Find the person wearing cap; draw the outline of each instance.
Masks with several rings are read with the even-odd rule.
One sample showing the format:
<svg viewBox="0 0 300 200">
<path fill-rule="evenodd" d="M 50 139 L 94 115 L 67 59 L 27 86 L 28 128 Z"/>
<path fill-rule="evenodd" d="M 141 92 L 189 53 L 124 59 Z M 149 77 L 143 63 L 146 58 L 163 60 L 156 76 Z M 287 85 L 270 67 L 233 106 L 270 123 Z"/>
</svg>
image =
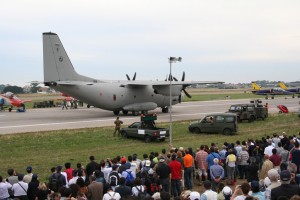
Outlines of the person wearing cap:
<svg viewBox="0 0 300 200">
<path fill-rule="evenodd" d="M 38 176 L 35 174 L 33 174 L 31 181 L 28 185 L 27 195 L 29 199 L 30 200 L 35 200 L 35 199 L 37 195 L 39 183 L 40 182 L 36 179 L 38 179 Z"/>
<path fill-rule="evenodd" d="M 171 159 L 172 159 L 170 163 L 169 164 L 170 169 L 171 173 L 170 172 L 171 185 L 173 193 L 173 196 L 176 197 L 180 195 L 181 193 L 181 188 L 182 170 L 182 166 L 180 162 L 176 160 L 176 154 L 172 154 Z"/>
<path fill-rule="evenodd" d="M 192 191 L 191 193 L 190 191 L 189 198 L 191 200 L 200 200 L 201 198 L 200 193 L 196 191 Z"/>
<path fill-rule="evenodd" d="M 203 200 L 214 200 L 218 199 L 218 193 L 212 190 L 212 185 L 211 181 L 207 180 L 208 181 L 204 181 L 203 185 L 205 190 L 203 194 L 202 194 L 200 199 Z"/>
<path fill-rule="evenodd" d="M 29 174 L 24 175 L 23 181 L 27 183 L 29 183 L 31 181 L 33 173 L 32 172 L 32 168 L 33 167 L 29 166 L 26 168 L 26 172 Z"/>
<path fill-rule="evenodd" d="M 169 186 L 170 179 L 169 179 L 171 171 L 170 172 L 170 168 L 165 162 L 165 157 L 161 156 L 159 159 L 159 162 L 156 169 L 156 173 L 162 187 L 162 191 L 169 192 L 170 184 Z"/>
<path fill-rule="evenodd" d="M 232 195 L 232 191 L 230 187 L 229 186 L 225 186 L 222 190 L 221 192 L 224 198 L 224 200 L 230 200 L 230 199 Z"/>
<path fill-rule="evenodd" d="M 219 160 L 218 158 L 214 158 L 213 160 L 214 164 L 215 165 L 211 166 L 210 171 L 211 182 L 212 186 L 212 190 L 216 191 L 216 188 L 217 186 L 224 177 L 224 169 L 223 167 L 219 165 Z"/>
<path fill-rule="evenodd" d="M 258 198 L 258 200 L 265 200 L 264 192 L 261 192 L 260 189 L 260 185 L 258 181 L 252 181 L 250 184 L 251 187 L 250 196 Z"/>
<path fill-rule="evenodd" d="M 271 200 L 276 200 L 280 198 L 281 197 L 285 197 L 289 199 L 294 195 L 300 195 L 300 188 L 298 185 L 294 184 L 290 184 L 291 178 L 291 174 L 289 170 L 284 170 L 280 172 L 280 177 L 281 185 L 271 190 Z"/>
<path fill-rule="evenodd" d="M 277 187 L 281 185 L 281 182 L 279 180 L 279 175 L 278 170 L 274 169 L 272 169 L 268 171 L 268 177 L 271 183 L 269 186 L 268 185 L 265 191 L 265 200 L 270 200 L 271 198 L 271 191 L 272 189 Z"/>
</svg>

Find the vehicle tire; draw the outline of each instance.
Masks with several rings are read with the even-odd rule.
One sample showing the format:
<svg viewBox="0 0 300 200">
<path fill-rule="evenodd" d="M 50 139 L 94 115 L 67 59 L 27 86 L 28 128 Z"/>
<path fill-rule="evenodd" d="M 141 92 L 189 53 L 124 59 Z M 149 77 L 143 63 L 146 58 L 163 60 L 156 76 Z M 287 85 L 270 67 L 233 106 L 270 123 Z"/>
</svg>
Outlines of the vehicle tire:
<svg viewBox="0 0 300 200">
<path fill-rule="evenodd" d="M 137 111 L 132 111 L 132 115 L 134 116 L 138 116 L 139 114 L 139 112 Z"/>
<path fill-rule="evenodd" d="M 243 122 L 242 121 L 238 115 L 237 117 L 237 122 L 239 123 Z"/>
<path fill-rule="evenodd" d="M 120 111 L 118 110 L 114 111 L 113 110 L 114 115 L 119 115 Z"/>
<path fill-rule="evenodd" d="M 87 104 L 87 108 L 90 108 L 90 106 L 91 105 Z"/>
<path fill-rule="evenodd" d="M 251 115 L 248 121 L 250 123 L 255 121 L 255 117 L 252 115 Z"/>
<path fill-rule="evenodd" d="M 145 143 L 147 143 L 151 142 L 151 137 L 149 136 L 145 136 L 144 139 Z"/>
<path fill-rule="evenodd" d="M 125 115 L 129 114 L 128 113 L 128 111 L 126 110 L 122 110 L 122 113 Z"/>
<path fill-rule="evenodd" d="M 231 129 L 227 128 L 226 127 L 223 131 L 223 134 L 226 135 L 232 135 L 232 133 Z"/>
<path fill-rule="evenodd" d="M 191 132 L 194 133 L 200 133 L 201 132 L 200 128 L 196 127 L 194 128 L 193 128 Z"/>
<path fill-rule="evenodd" d="M 161 142 L 164 142 L 165 140 L 165 138 L 160 139 Z"/>
<path fill-rule="evenodd" d="M 168 107 L 163 107 L 162 110 L 163 113 L 168 113 L 169 112 Z"/>
<path fill-rule="evenodd" d="M 7 109 L 9 110 L 10 113 L 12 110 L 12 108 Z"/>
<path fill-rule="evenodd" d="M 124 138 L 128 138 L 127 132 L 125 131 L 121 131 L 121 136 Z"/>
</svg>

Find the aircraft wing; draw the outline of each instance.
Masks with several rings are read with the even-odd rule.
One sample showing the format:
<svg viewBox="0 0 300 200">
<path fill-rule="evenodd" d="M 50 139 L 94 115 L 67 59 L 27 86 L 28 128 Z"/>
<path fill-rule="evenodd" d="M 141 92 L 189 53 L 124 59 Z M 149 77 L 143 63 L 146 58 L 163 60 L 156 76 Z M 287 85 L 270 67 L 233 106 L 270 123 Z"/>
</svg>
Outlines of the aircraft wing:
<svg viewBox="0 0 300 200">
<path fill-rule="evenodd" d="M 148 85 L 157 86 L 169 86 L 170 84 L 170 82 L 168 81 L 129 81 L 127 82 L 123 82 L 123 85 L 132 86 L 150 86 Z M 215 81 L 172 81 L 172 85 L 182 85 L 184 87 L 191 86 L 189 85 L 204 84 L 222 84 L 225 82 Z"/>
</svg>

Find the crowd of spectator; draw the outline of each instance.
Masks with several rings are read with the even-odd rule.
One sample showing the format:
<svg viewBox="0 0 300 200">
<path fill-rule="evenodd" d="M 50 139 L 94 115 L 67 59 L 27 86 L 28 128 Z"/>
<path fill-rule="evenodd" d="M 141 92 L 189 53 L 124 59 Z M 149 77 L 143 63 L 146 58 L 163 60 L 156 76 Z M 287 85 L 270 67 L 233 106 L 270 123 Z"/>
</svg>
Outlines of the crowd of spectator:
<svg viewBox="0 0 300 200">
<path fill-rule="evenodd" d="M 117 156 L 112 159 L 107 159 L 97 162 L 94 156 L 89 157 L 90 161 L 85 167 L 79 163 L 73 169 L 70 162 L 63 166 L 51 167 L 51 173 L 47 182 L 39 181 L 38 175 L 34 174 L 31 165 L 26 168 L 27 174 L 16 173 L 13 169 L 7 169 L 8 177 L 0 176 L 0 200 L 16 199 L 25 200 L 66 199 L 78 200 L 141 199 L 161 199 L 208 200 L 249 200 L 253 199 L 264 200 L 289 199 L 300 200 L 300 168 L 300 151 L 299 147 L 300 135 L 287 136 L 284 131 L 281 135 L 275 134 L 271 137 L 265 137 L 256 140 L 250 139 L 246 141 L 231 143 L 224 142 L 222 146 L 213 143 L 209 146 L 202 145 L 194 151 L 191 147 L 187 148 L 173 148 L 168 151 L 164 149 L 160 153 L 152 152 L 144 155 L 139 159 L 137 153 L 126 157 Z"/>
</svg>

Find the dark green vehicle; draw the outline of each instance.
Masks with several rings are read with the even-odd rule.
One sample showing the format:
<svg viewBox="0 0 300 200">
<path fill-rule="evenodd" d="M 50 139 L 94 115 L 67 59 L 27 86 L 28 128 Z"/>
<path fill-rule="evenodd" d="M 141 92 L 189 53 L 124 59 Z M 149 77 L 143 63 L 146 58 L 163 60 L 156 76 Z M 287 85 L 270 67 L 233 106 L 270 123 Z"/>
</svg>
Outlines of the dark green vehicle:
<svg viewBox="0 0 300 200">
<path fill-rule="evenodd" d="M 260 119 L 265 120 L 268 116 L 268 108 L 262 105 L 260 100 L 254 100 L 256 101 L 251 101 L 250 104 L 239 104 L 231 105 L 228 112 L 231 113 L 235 113 L 237 116 L 237 120 L 238 122 L 242 122 L 244 120 L 248 120 L 248 122 L 252 122 L 256 120 L 256 119 Z"/>
<path fill-rule="evenodd" d="M 127 127 L 120 130 L 121 134 L 124 138 L 136 138 L 144 140 L 146 143 L 150 142 L 154 140 L 165 141 L 165 139 L 169 137 L 169 130 L 165 128 L 160 128 L 156 127 L 155 122 L 157 118 L 157 116 L 153 114 L 149 114 L 151 115 L 142 115 L 141 117 L 141 121 L 139 122 L 135 122 Z"/>
<path fill-rule="evenodd" d="M 195 133 L 222 133 L 226 135 L 231 135 L 237 132 L 238 128 L 237 121 L 237 115 L 232 113 L 213 113 L 215 114 L 210 114 L 199 120 L 191 123 L 190 124 L 188 128 L 190 132 Z"/>
</svg>

